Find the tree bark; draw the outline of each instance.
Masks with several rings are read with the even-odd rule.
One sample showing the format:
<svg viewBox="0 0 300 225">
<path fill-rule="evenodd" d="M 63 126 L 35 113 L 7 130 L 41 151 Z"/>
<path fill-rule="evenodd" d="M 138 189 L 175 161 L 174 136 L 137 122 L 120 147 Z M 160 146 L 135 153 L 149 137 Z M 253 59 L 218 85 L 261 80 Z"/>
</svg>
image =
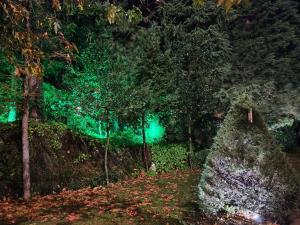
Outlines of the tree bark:
<svg viewBox="0 0 300 225">
<path fill-rule="evenodd" d="M 142 113 L 142 130 L 143 146 L 143 152 L 145 167 L 145 168 L 148 173 L 149 167 L 149 153 L 147 143 L 145 131 L 145 113 Z"/>
<path fill-rule="evenodd" d="M 42 115 L 40 106 L 41 98 L 41 91 L 42 79 L 36 76 L 31 76 L 30 83 L 29 82 L 30 96 L 31 107 L 30 110 L 30 118 L 39 119 L 41 119 Z"/>
<path fill-rule="evenodd" d="M 23 192 L 24 200 L 27 201 L 29 200 L 31 196 L 30 191 L 30 185 L 31 187 L 30 178 L 30 164 L 29 143 L 29 132 L 28 128 L 29 124 L 29 82 L 30 78 L 31 77 L 27 76 L 24 78 L 23 85 L 23 99 L 22 130 L 22 151 L 23 171 Z"/>
<path fill-rule="evenodd" d="M 23 79 L 23 106 L 22 104 L 23 109 L 22 116 L 22 151 L 23 173 L 23 196 L 25 201 L 31 200 L 30 199 L 31 195 L 30 188 L 31 184 L 30 177 L 30 163 L 29 142 L 29 127 L 30 107 L 29 109 L 30 94 L 31 74 L 26 73 Z M 28 35 L 31 33 L 30 22 L 30 18 L 29 11 L 26 15 L 26 27 Z M 26 55 L 25 57 L 25 61 L 27 65 L 29 65 L 31 61 L 31 57 L 30 55 Z M 27 2 L 30 9 L 31 4 L 29 0 Z"/>
<path fill-rule="evenodd" d="M 189 113 L 188 116 L 188 147 L 189 151 L 188 156 L 188 163 L 190 168 L 192 168 L 192 158 L 193 150 L 192 135 L 192 124 L 191 113 Z"/>
<path fill-rule="evenodd" d="M 107 109 L 106 113 L 107 115 L 107 119 L 106 136 L 106 140 L 105 155 L 104 164 L 105 168 L 106 182 L 108 186 L 109 183 L 109 179 L 108 162 L 108 151 L 110 143 L 110 126 L 109 115 L 109 111 Z"/>
</svg>

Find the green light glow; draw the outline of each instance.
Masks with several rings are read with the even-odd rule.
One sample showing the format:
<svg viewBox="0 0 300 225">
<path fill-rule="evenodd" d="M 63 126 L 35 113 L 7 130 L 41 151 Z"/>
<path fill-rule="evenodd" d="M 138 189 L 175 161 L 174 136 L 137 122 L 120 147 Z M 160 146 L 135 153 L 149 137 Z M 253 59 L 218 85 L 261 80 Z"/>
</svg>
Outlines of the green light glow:
<svg viewBox="0 0 300 225">
<path fill-rule="evenodd" d="M 147 143 L 151 143 L 149 144 L 160 142 L 163 137 L 165 133 L 165 129 L 159 122 L 159 118 L 156 116 L 152 115 L 148 115 L 146 119 L 148 125 L 145 130 L 146 139 Z M 132 141 L 136 143 L 143 143 L 142 134 L 141 136 L 142 130 L 140 127 L 138 130 L 138 134 L 133 135 L 132 137 Z"/>
<path fill-rule="evenodd" d="M 4 114 L 0 115 L 0 122 L 3 123 L 7 123 L 7 115 L 6 114 L 2 115 Z"/>
<path fill-rule="evenodd" d="M 15 122 L 16 120 L 16 107 L 15 106 L 11 106 L 10 109 L 9 113 L 8 114 L 7 122 Z"/>
<path fill-rule="evenodd" d="M 89 117 L 82 117 L 78 115 L 74 115 L 71 117 L 69 117 L 68 125 L 78 129 L 85 133 L 85 134 L 97 139 L 106 139 L 106 123 L 101 121 L 96 121 Z M 163 137 L 165 133 L 165 129 L 159 122 L 159 118 L 154 115 L 148 115 L 146 119 L 147 125 L 145 131 L 147 144 L 148 143 L 150 144 L 160 142 Z M 117 120 L 113 120 L 111 133 L 110 137 L 121 135 L 125 135 L 128 139 L 135 143 L 139 144 L 143 144 L 142 133 L 142 128 L 134 129 L 131 127 L 126 127 L 120 134 L 119 129 L 119 125 Z"/>
<path fill-rule="evenodd" d="M 106 139 L 106 123 L 102 121 L 96 119 L 83 113 L 81 107 L 77 107 L 79 108 L 72 112 L 72 110 L 65 114 L 67 115 L 67 125 L 71 128 L 73 128 L 82 132 L 87 135 L 97 139 Z M 61 100 L 58 96 L 63 96 L 66 94 L 59 90 L 48 84 L 44 84 L 43 88 L 44 92 L 44 101 L 46 101 L 49 111 L 48 113 L 54 115 L 54 118 L 59 120 L 64 111 L 66 112 L 64 108 L 66 104 L 63 97 Z M 142 137 L 142 131 L 141 126 L 135 129 L 129 125 L 120 131 L 120 125 L 117 119 L 112 118 L 111 131 L 110 137 L 115 137 L 122 136 L 131 141 L 135 143 L 140 144 L 143 142 Z M 146 120 L 146 127 L 145 131 L 146 137 L 146 141 L 150 144 L 159 142 L 163 137 L 165 133 L 165 128 L 160 124 L 158 116 L 154 115 L 147 115 Z M 16 114 L 15 107 L 11 107 L 8 117 L 6 112 L 6 123 L 9 116 L 9 121 L 14 121 Z M 72 107 L 76 108 L 75 106 Z"/>
</svg>

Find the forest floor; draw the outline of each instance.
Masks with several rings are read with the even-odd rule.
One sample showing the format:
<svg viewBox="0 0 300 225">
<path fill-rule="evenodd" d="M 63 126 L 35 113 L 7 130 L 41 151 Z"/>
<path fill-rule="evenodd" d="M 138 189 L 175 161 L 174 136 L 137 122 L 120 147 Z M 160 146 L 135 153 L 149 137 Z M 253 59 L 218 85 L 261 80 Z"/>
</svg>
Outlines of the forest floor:
<svg viewBox="0 0 300 225">
<path fill-rule="evenodd" d="M 83 225 L 128 225 L 133 224 L 137 225 L 141 224 L 148 225 L 206 225 L 231 224 L 252 224 L 246 221 L 238 222 L 236 218 L 226 218 L 226 223 L 222 217 L 210 218 L 200 213 L 199 212 L 197 200 L 197 187 L 200 176 L 200 170 L 187 170 L 185 171 L 176 171 L 155 176 L 150 176 L 143 174 L 136 178 L 118 182 L 105 187 L 86 188 L 74 191 L 66 190 L 58 194 L 43 196 L 34 196 L 30 202 L 26 203 L 14 200 L 6 200 L 0 201 L 0 224 L 45 225 L 55 224 L 60 225 L 68 225 L 72 224 Z M 300 159 L 300 153 L 298 158 L 287 156 L 293 159 L 292 164 L 297 165 Z"/>
<path fill-rule="evenodd" d="M 198 209 L 197 198 L 197 187 L 200 175 L 200 170 L 187 170 L 185 171 L 176 171 L 155 176 L 150 176 L 142 174 L 138 178 L 118 182 L 105 187 L 87 188 L 74 191 L 66 190 L 58 194 L 43 196 L 36 196 L 28 203 L 8 200 L 0 202 L 0 224 L 22 224 L 26 225 L 55 224 L 60 225 L 77 224 L 81 225 L 92 224 L 110 225 L 117 224 L 143 224 L 152 225 L 161 224 L 165 225 L 188 224 L 194 224 L 195 221 L 200 221 L 204 225 L 213 224 L 214 219 L 202 217 L 197 213 Z"/>
</svg>

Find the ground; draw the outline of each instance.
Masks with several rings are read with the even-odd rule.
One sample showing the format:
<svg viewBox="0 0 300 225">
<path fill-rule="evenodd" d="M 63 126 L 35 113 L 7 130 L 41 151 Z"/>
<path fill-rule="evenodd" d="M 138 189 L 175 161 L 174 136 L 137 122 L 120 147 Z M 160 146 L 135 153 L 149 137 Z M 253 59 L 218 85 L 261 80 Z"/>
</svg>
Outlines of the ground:
<svg viewBox="0 0 300 225">
<path fill-rule="evenodd" d="M 223 218 L 212 218 L 202 215 L 199 211 L 197 201 L 197 187 L 201 171 L 199 170 L 187 170 L 183 171 L 175 171 L 155 176 L 140 174 L 137 178 L 126 180 L 104 187 L 87 188 L 74 191 L 66 190 L 58 194 L 43 196 L 34 196 L 31 202 L 27 203 L 20 201 L 6 199 L 0 202 L 0 224 L 45 225 L 55 224 L 60 225 L 68 225 L 72 224 L 83 225 L 111 225 L 115 224 L 120 225 L 134 224 L 139 225 L 198 225 L 235 224 L 251 224 L 240 218 L 235 218 L 227 219 L 226 223 L 222 222 Z M 299 164 L 295 158 L 292 163 Z"/>
<path fill-rule="evenodd" d="M 200 170 L 188 170 L 186 171 L 176 171 L 156 176 L 141 175 L 134 179 L 127 180 L 113 184 L 106 187 L 87 188 L 74 191 L 64 191 L 59 194 L 46 196 L 42 197 L 38 196 L 34 197 L 30 203 L 18 202 L 9 200 L 0 202 L 0 218 L 2 218 L 1 224 L 62 224 L 99 224 L 103 225 L 118 224 L 147 224 L 151 225 L 158 224 L 185 224 L 182 222 L 195 218 L 197 207 L 197 185 L 199 180 Z M 207 224 L 204 220 L 202 224 Z"/>
</svg>

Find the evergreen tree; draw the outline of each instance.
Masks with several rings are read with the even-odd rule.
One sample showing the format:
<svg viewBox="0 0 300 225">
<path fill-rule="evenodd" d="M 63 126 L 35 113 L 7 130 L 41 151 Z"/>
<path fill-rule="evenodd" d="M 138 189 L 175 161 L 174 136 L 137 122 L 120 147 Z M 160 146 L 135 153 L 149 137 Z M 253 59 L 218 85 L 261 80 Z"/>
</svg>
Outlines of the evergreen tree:
<svg viewBox="0 0 300 225">
<path fill-rule="evenodd" d="M 137 32 L 136 38 L 133 43 L 132 51 L 130 55 L 131 61 L 134 67 L 135 71 L 132 84 L 130 101 L 128 109 L 131 115 L 131 121 L 141 121 L 141 126 L 143 141 L 143 158 L 146 170 L 148 170 L 151 164 L 150 165 L 151 154 L 147 145 L 147 138 L 145 132 L 147 125 L 146 117 L 152 114 L 158 114 L 166 111 L 170 102 L 174 101 L 173 95 L 171 94 L 174 90 L 172 84 L 172 80 L 170 80 L 171 73 L 173 72 L 171 59 L 168 51 L 161 50 L 161 40 L 159 31 L 156 27 L 146 29 L 142 29 Z"/>
<path fill-rule="evenodd" d="M 258 81 L 262 84 L 266 82 L 274 81 L 277 87 L 281 88 L 285 85 L 290 84 L 290 87 L 295 87 L 299 85 L 300 81 L 300 29 L 299 31 L 300 23 L 299 0 L 252 0 L 250 6 L 241 8 L 237 11 L 236 18 L 232 23 L 232 42 L 234 55 L 232 59 L 233 65 L 233 70 L 234 74 L 229 76 L 230 83 L 228 84 L 232 86 L 232 82 L 237 83 L 252 83 Z"/>
<path fill-rule="evenodd" d="M 230 213 L 236 213 L 267 216 L 278 221 L 285 221 L 288 211 L 298 204 L 299 196 L 299 181 L 283 154 L 280 148 L 269 133 L 264 123 L 262 118 L 251 100 L 247 97 L 241 96 L 232 106 L 226 117 L 223 125 L 218 133 L 211 151 L 206 161 L 205 168 L 201 176 L 199 187 L 199 195 L 201 207 L 209 213 L 217 213 L 224 210 Z"/>
<path fill-rule="evenodd" d="M 193 150 L 192 139 L 192 129 L 194 121 L 200 118 L 204 115 L 213 112 L 215 107 L 215 102 L 213 96 L 218 90 L 222 81 L 222 76 L 229 73 L 230 69 L 229 59 L 230 55 L 230 45 L 226 29 L 224 28 L 225 22 L 224 12 L 216 7 L 216 5 L 211 1 L 206 2 L 202 7 L 195 7 L 192 1 L 173 0 L 162 7 L 160 11 L 162 18 L 160 22 L 160 28 L 162 35 L 163 47 L 169 51 L 173 61 L 173 72 L 171 77 L 169 78 L 172 82 L 174 89 L 173 93 L 177 98 L 173 105 L 173 109 L 183 120 L 186 125 L 188 140 L 189 151 L 191 156 Z"/>
</svg>

